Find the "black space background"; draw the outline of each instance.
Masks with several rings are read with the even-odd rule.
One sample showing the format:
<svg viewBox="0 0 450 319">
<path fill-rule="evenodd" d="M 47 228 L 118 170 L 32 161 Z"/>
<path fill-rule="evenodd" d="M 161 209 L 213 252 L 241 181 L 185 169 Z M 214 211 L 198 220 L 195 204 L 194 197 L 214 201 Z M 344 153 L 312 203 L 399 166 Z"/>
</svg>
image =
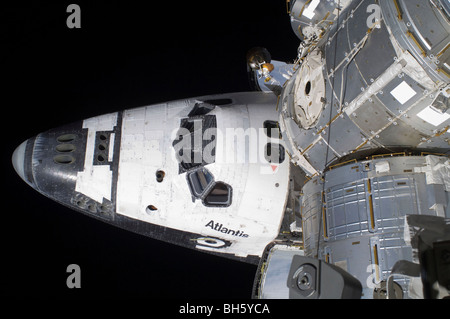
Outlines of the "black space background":
<svg viewBox="0 0 450 319">
<path fill-rule="evenodd" d="M 245 53 L 254 46 L 265 46 L 276 60 L 293 61 L 299 41 L 291 29 L 284 0 L 234 1 L 78 1 L 44 1 L 1 3 L 1 72 L 2 146 L 1 245 L 0 296 L 50 298 L 95 298 L 126 297 L 191 299 L 196 298 L 250 298 L 256 266 L 242 263 L 171 245 L 119 229 L 70 210 L 37 193 L 16 175 L 11 164 L 12 151 L 23 141 L 47 129 L 94 116 L 125 109 L 188 97 L 250 90 L 246 72 Z M 66 25 L 66 8 L 71 2 L 81 6 L 81 29 L 68 29 Z M 73 262 L 81 267 L 81 289 L 67 289 L 66 284 L 66 267 Z"/>
</svg>

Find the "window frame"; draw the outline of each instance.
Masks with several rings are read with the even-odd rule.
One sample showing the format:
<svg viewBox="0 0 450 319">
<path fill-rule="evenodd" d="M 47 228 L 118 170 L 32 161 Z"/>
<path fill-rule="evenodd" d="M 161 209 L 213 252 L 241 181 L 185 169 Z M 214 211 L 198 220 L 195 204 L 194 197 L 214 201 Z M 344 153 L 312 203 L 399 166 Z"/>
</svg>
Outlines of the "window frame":
<svg viewBox="0 0 450 319">
<path fill-rule="evenodd" d="M 232 203 L 232 198 L 233 190 L 230 184 L 220 181 L 217 182 L 214 182 L 213 186 L 211 187 L 205 195 L 202 200 L 203 205 L 207 207 L 229 207 Z M 215 188 L 218 184 L 222 184 L 225 185 L 228 192 L 227 195 L 227 201 L 222 203 L 210 203 L 207 201 L 207 197 L 213 192 Z"/>
<path fill-rule="evenodd" d="M 196 198 L 202 198 L 205 193 L 211 186 L 215 184 L 214 177 L 209 170 L 204 167 L 199 167 L 199 168 L 189 171 L 186 176 L 188 184 L 189 187 L 192 195 Z M 209 175 L 210 177 L 209 182 L 208 180 L 206 186 L 202 187 L 202 189 L 200 193 L 198 191 L 197 186 L 196 188 L 197 183 L 194 183 L 192 177 L 197 174 L 197 180 L 198 178 L 198 173 L 201 171 L 208 173 L 203 175 Z M 201 181 L 199 181 L 199 183 L 201 187 Z"/>
<path fill-rule="evenodd" d="M 273 164 L 280 164 L 284 162 L 286 158 L 286 151 L 284 147 L 281 143 L 274 143 L 270 142 L 266 144 L 264 148 L 264 156 L 267 162 Z M 272 156 L 273 156 L 272 152 L 273 146 L 278 145 L 279 153 L 279 159 L 278 157 L 277 161 L 272 161 Z M 270 150 L 270 155 L 268 155 L 268 150 L 270 146 L 271 152 Z"/>
<path fill-rule="evenodd" d="M 278 121 L 268 120 L 267 120 L 263 122 L 263 128 L 265 135 L 269 138 L 277 139 L 281 140 L 282 138 L 281 131 Z M 276 128 L 278 131 L 278 136 L 272 136 L 272 128 Z"/>
<path fill-rule="evenodd" d="M 187 183 L 194 203 L 196 199 L 200 199 L 205 207 L 214 207 L 218 208 L 223 207 L 229 207 L 232 203 L 232 198 L 233 190 L 230 184 L 220 181 L 216 181 L 213 174 L 205 167 L 198 167 L 187 172 L 186 177 Z M 225 185 L 227 192 L 227 198 L 226 202 L 208 202 L 208 198 L 218 185 Z M 208 175 L 209 179 L 206 180 L 207 184 L 203 187 L 198 175 L 201 170 L 204 175 Z M 199 189 L 199 184 L 203 188 Z M 194 178 L 196 179 L 194 182 Z"/>
</svg>

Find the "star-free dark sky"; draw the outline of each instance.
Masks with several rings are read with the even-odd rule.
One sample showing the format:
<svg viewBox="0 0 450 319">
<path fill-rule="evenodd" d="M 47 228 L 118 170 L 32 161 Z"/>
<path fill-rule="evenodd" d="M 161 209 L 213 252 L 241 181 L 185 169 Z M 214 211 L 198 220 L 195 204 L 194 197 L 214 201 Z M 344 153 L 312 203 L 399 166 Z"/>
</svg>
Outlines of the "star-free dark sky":
<svg viewBox="0 0 450 319">
<path fill-rule="evenodd" d="M 46 298 L 98 298 L 121 297 L 164 298 L 250 298 L 256 266 L 238 262 L 171 245 L 119 229 L 73 211 L 37 193 L 16 175 L 11 164 L 12 151 L 23 141 L 48 129 L 94 116 L 130 108 L 183 98 L 219 93 L 249 91 L 245 58 L 247 50 L 256 46 L 267 47 L 274 59 L 293 62 L 299 42 L 291 28 L 284 0 L 229 1 L 149 1 L 134 3 L 130 1 L 75 1 L 27 1 L 2 5 L 2 113 L 2 181 L 1 238 L 2 246 L 1 259 L 0 294 L 4 296 L 34 296 Z M 81 289 L 71 290 L 66 287 L 66 269 L 69 264 L 78 264 L 81 268 Z M 67 7 L 72 2 L 81 7 L 81 29 L 70 29 L 66 27 Z"/>
</svg>

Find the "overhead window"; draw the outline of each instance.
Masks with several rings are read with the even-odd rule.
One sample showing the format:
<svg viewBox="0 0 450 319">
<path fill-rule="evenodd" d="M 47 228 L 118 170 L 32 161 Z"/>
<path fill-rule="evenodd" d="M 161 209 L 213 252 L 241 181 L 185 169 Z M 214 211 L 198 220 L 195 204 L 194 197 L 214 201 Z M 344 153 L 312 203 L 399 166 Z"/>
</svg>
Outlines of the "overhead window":
<svg viewBox="0 0 450 319">
<path fill-rule="evenodd" d="M 211 173 L 206 169 L 205 168 L 201 168 L 199 169 L 194 171 L 188 174 L 188 179 L 190 187 L 192 192 L 195 197 L 201 197 L 201 196 L 208 187 L 213 181 L 213 177 Z"/>
<path fill-rule="evenodd" d="M 285 151 L 284 147 L 280 144 L 276 143 L 267 143 L 265 147 L 265 153 L 264 153 L 266 160 L 270 163 L 279 164 L 285 161 Z"/>
<path fill-rule="evenodd" d="M 276 138 L 281 139 L 281 134 L 278 123 L 279 122 L 267 120 L 263 124 L 265 134 L 270 138 Z"/>
<path fill-rule="evenodd" d="M 219 206 L 217 207 L 229 206 L 231 203 L 231 194 L 232 196 L 231 186 L 228 185 L 222 182 L 217 182 L 205 198 L 203 203 L 207 206 Z"/>
</svg>

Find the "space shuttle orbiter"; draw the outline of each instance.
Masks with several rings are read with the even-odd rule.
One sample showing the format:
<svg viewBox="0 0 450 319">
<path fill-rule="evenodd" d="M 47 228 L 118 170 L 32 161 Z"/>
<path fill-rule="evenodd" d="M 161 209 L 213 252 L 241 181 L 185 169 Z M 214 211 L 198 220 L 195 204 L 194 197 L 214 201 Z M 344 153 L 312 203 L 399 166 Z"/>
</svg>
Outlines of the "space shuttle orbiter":
<svg viewBox="0 0 450 319">
<path fill-rule="evenodd" d="M 260 265 L 255 278 L 254 298 L 437 298 L 449 295 L 450 270 L 445 258 L 450 250 L 450 162 L 448 158 L 450 141 L 450 4 L 448 0 L 337 1 L 298 0 L 286 2 L 293 29 L 300 39 L 297 59 L 292 63 L 274 62 L 264 48 L 251 49 L 247 58 L 251 83 L 259 92 L 236 93 L 192 98 L 106 114 L 44 132 L 22 143 L 13 154 L 13 166 L 22 179 L 42 194 L 85 214 L 126 229 L 161 240 Z"/>
<path fill-rule="evenodd" d="M 279 225 L 284 213 L 288 189 L 289 165 L 276 124 L 277 114 L 274 107 L 276 96 L 259 92 L 250 92 L 195 98 L 143 107 L 99 116 L 48 131 L 26 141 L 14 152 L 13 161 L 16 171 L 31 186 L 43 194 L 67 206 L 104 221 L 144 235 L 185 246 L 228 255 L 247 260 L 260 256 L 266 245 L 278 236 Z"/>
</svg>

